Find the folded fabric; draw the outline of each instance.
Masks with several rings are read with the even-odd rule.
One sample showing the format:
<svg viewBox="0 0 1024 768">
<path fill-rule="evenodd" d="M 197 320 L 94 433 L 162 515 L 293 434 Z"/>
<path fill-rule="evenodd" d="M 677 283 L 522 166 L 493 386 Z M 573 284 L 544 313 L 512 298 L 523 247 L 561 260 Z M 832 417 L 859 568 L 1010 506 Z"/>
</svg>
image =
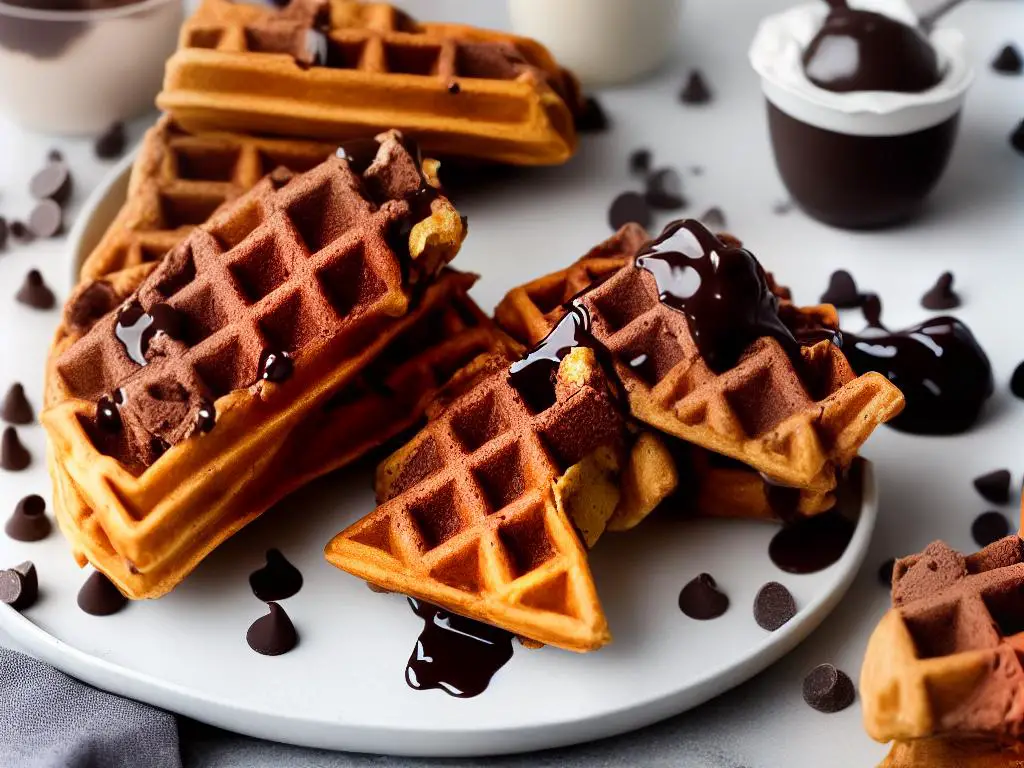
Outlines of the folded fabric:
<svg viewBox="0 0 1024 768">
<path fill-rule="evenodd" d="M 0 647 L 0 765 L 29 768 L 182 768 L 176 719 L 169 713 L 95 689 L 25 655 Z"/>
</svg>

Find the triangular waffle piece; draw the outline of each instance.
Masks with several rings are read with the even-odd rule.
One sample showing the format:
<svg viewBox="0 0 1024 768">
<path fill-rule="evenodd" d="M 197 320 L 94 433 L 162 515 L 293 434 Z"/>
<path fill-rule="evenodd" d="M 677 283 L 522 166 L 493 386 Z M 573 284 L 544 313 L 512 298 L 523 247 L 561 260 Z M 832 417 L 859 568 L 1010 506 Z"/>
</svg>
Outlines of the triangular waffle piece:
<svg viewBox="0 0 1024 768">
<path fill-rule="evenodd" d="M 383 137 L 377 160 L 357 176 L 344 159 L 333 158 L 300 178 L 278 173 L 192 234 L 143 281 L 138 291 L 119 309 L 104 316 L 56 360 L 48 395 L 59 401 L 42 414 L 53 458 L 100 521 L 128 569 L 144 573 L 158 570 L 181 547 L 202 547 L 222 539 L 245 522 L 243 513 L 267 508 L 257 481 L 285 463 L 286 437 L 347 384 L 405 328 L 413 278 L 424 284 L 457 250 L 464 232 L 457 213 L 442 196 L 429 201 L 413 189 L 402 190 L 393 171 L 416 163 L 395 137 Z M 436 306 L 451 295 L 451 283 L 442 282 L 433 293 L 428 288 L 416 307 Z M 148 319 L 160 332 L 142 336 Z M 415 196 L 415 214 L 404 198 Z"/>
<path fill-rule="evenodd" d="M 660 299 L 661 292 L 653 273 L 630 262 L 574 299 L 587 317 L 593 337 L 609 352 L 635 418 L 666 433 L 747 464 L 781 484 L 827 493 L 835 487 L 837 470 L 847 467 L 876 426 L 897 414 L 903 407 L 903 394 L 878 373 L 856 377 L 838 346 L 826 341 L 796 343 L 791 354 L 772 336 L 760 336 L 747 343 L 734 360 L 712 368 L 691 332 L 687 316 Z M 544 278 L 510 293 L 496 311 L 496 318 L 514 335 L 543 326 L 542 317 L 564 315 L 564 310 L 535 299 L 538 283 L 548 283 Z M 837 326 L 835 310 L 827 306 L 800 309 L 775 297 L 778 312 L 775 322 L 802 337 L 816 327 L 826 335 Z M 607 255 L 632 248 L 640 233 L 625 229 L 595 251 Z M 684 223 L 700 230 L 721 251 L 736 249 L 735 240 L 718 240 L 695 222 Z M 566 273 L 559 273 L 544 287 L 544 296 L 555 296 Z M 758 265 L 763 294 L 770 297 L 770 284 Z"/>
<path fill-rule="evenodd" d="M 432 154 L 528 165 L 563 163 L 573 154 L 576 144 L 573 113 L 579 99 L 575 83 L 537 42 L 509 34 L 450 24 L 419 24 L 390 5 L 333 0 L 329 3 L 298 0 L 282 10 L 224 0 L 205 0 L 182 30 L 178 51 L 168 60 L 163 90 L 156 103 L 187 128 L 341 140 L 396 128 L 415 138 Z"/>
<path fill-rule="evenodd" d="M 510 383 L 508 356 L 480 358 L 460 373 L 437 401 L 428 426 L 379 467 L 377 488 L 384 494 L 376 510 L 338 535 L 325 549 L 330 563 L 375 585 L 445 606 L 454 612 L 504 628 L 532 640 L 577 651 L 593 650 L 611 639 L 580 540 L 567 515 L 555 503 L 552 485 L 566 470 L 601 448 L 622 447 L 624 424 L 612 395 L 605 388 L 596 365 L 583 349 L 563 360 L 554 404 L 535 414 Z M 567 373 L 580 359 L 587 361 L 588 378 Z"/>
<path fill-rule="evenodd" d="M 1024 745 L 1018 743 L 1007 745 L 994 744 L 987 740 L 975 738 L 939 739 L 922 739 L 906 742 L 894 742 L 891 750 L 879 768 L 1021 768 L 1024 764 Z"/>
<path fill-rule="evenodd" d="M 281 166 L 297 174 L 309 170 L 333 154 L 338 145 L 298 139 L 293 140 L 256 137 L 220 132 L 191 134 L 164 115 L 145 135 L 132 168 L 126 201 L 102 238 L 83 263 L 80 276 L 83 281 L 99 278 L 142 263 L 158 261 L 193 229 L 204 222 L 222 205 L 233 201 L 253 187 L 264 176 Z"/>
<path fill-rule="evenodd" d="M 866 731 L 879 741 L 933 738 L 986 739 L 990 742 L 1015 743 L 1024 735 L 1024 668 L 1021 661 L 1021 633 L 1024 628 L 1024 541 L 1011 535 L 966 558 L 941 542 L 932 543 L 922 553 L 896 561 L 893 574 L 893 607 L 882 619 L 869 641 L 862 669 L 860 687 Z"/>
</svg>

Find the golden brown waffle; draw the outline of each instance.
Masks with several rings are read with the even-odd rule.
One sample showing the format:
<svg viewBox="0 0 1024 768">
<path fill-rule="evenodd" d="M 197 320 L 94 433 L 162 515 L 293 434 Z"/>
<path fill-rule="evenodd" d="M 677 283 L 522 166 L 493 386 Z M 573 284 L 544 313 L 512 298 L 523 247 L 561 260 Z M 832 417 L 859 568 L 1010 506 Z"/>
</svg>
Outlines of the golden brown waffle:
<svg viewBox="0 0 1024 768">
<path fill-rule="evenodd" d="M 895 742 L 885 760 L 880 764 L 879 768 L 1024 768 L 1024 749 L 1019 745 L 998 746 L 982 740 L 963 739 L 959 740 L 933 739 L 922 739 L 909 742 Z"/>
<path fill-rule="evenodd" d="M 223 0 L 205 0 L 182 30 L 178 51 L 168 61 L 158 105 L 191 131 L 230 130 L 245 133 L 342 140 L 396 128 L 415 138 L 431 154 L 527 165 L 565 163 L 577 146 L 572 113 L 578 99 L 574 81 L 537 42 L 507 34 L 451 24 L 418 24 L 390 5 L 336 1 L 320 3 L 302 0 L 283 10 Z M 311 22 L 320 30 L 311 34 L 325 46 L 326 67 L 314 64 L 306 41 Z"/>
<path fill-rule="evenodd" d="M 351 462 L 411 428 L 421 420 L 427 402 L 466 362 L 483 353 L 516 350 L 515 344 L 497 329 L 464 292 L 472 281 L 472 276 L 452 272 L 444 275 L 428 293 L 427 299 L 403 320 L 404 330 L 358 377 L 326 402 L 323 409 L 310 414 L 284 441 L 278 473 L 270 475 L 259 504 L 267 507 L 308 481 Z M 89 559 L 131 596 L 149 596 L 181 581 L 190 569 L 190 559 L 170 558 L 165 568 L 144 573 L 133 572 L 117 553 L 103 528 L 62 468 L 51 464 L 50 471 L 56 479 L 55 516 L 82 563 Z"/>
<path fill-rule="evenodd" d="M 966 557 L 937 541 L 917 555 L 898 560 L 893 572 L 893 608 L 882 619 L 868 643 L 860 684 L 866 730 L 879 741 L 931 738 L 980 738 L 1012 744 L 1024 734 L 1024 668 L 1019 657 L 1024 648 L 1024 542 L 1012 535 Z"/>
<path fill-rule="evenodd" d="M 835 487 L 837 471 L 847 467 L 876 426 L 897 414 L 903 407 L 902 393 L 877 373 L 856 377 L 838 346 L 825 341 L 802 348 L 799 370 L 776 339 L 764 336 L 749 344 L 736 364 L 721 372 L 714 371 L 701 356 L 684 315 L 659 300 L 659 291 L 652 273 L 627 263 L 577 298 L 587 315 L 596 341 L 609 352 L 635 418 L 670 435 L 747 464 L 781 484 L 827 493 Z M 539 330 L 564 313 L 555 303 L 571 289 L 560 289 L 568 273 L 560 272 L 509 292 L 496 311 L 497 320 L 511 335 L 535 340 Z M 828 306 L 799 309 L 784 301 L 778 312 L 792 328 L 835 325 L 835 310 Z M 625 228 L 591 252 L 607 259 L 632 251 L 643 230 Z"/>
<path fill-rule="evenodd" d="M 166 116 L 147 132 L 133 165 L 126 201 L 101 240 L 82 264 L 81 280 L 93 280 L 141 263 L 158 261 L 196 226 L 205 222 L 220 206 L 233 200 L 249 190 L 264 176 L 280 166 L 298 174 L 309 170 L 334 153 L 337 145 L 310 141 L 261 138 L 221 132 L 195 134 L 187 133 Z"/>
<path fill-rule="evenodd" d="M 268 488 L 285 462 L 286 437 L 348 383 L 408 325 L 409 287 L 403 272 L 424 281 L 457 251 L 464 231 L 457 213 L 444 198 L 437 198 L 409 232 L 410 210 L 400 189 L 389 189 L 387 170 L 414 162 L 394 137 L 386 137 L 377 161 L 357 179 L 345 160 L 334 158 L 299 178 L 277 173 L 191 235 L 143 281 L 132 301 L 155 313 L 158 298 L 184 317 L 183 330 L 153 336 L 144 367 L 132 362 L 114 332 L 122 311 L 106 315 L 58 358 L 54 370 L 59 402 L 43 413 L 53 466 L 61 467 L 129 573 L 187 573 L 210 549 L 266 508 Z M 291 355 L 292 376 L 278 383 L 261 378 L 262 348 Z M 111 432 L 100 427 L 98 397 L 120 391 L 119 430 Z M 417 304 L 418 312 L 439 304 L 451 295 L 450 279 L 426 291 Z M 152 591 L 131 596 L 157 596 L 177 583 L 154 576 Z M 391 243 L 401 246 L 408 237 L 409 257 L 394 253 Z M 362 195 L 372 189 L 377 201 Z"/>
<path fill-rule="evenodd" d="M 557 379 L 555 403 L 541 413 L 533 413 L 509 382 L 507 355 L 478 359 L 458 375 L 432 406 L 428 426 L 379 467 L 377 486 L 382 495 L 379 508 L 332 539 L 326 550 L 327 559 L 334 565 L 380 587 L 437 603 L 459 614 L 484 621 L 537 641 L 577 651 L 593 650 L 610 639 L 582 545 L 568 517 L 555 502 L 552 484 L 567 471 L 603 448 L 621 449 L 625 426 L 592 354 L 580 349 L 563 360 Z"/>
</svg>

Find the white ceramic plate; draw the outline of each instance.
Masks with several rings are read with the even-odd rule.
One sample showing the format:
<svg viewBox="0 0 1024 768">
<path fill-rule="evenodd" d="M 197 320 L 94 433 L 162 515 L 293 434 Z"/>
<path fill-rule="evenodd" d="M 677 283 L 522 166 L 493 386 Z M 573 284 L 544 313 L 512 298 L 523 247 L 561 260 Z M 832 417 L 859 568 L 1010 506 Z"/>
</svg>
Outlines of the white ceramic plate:
<svg viewBox="0 0 1024 768">
<path fill-rule="evenodd" d="M 74 565 L 59 534 L 32 545 L 0 537 L 0 563 L 36 561 L 43 587 L 40 602 L 23 616 L 9 609 L 0 610 L 0 628 L 27 651 L 90 683 L 229 729 L 273 740 L 338 749 L 403 754 L 460 756 L 531 750 L 587 740 L 626 731 L 693 707 L 760 672 L 800 643 L 838 603 L 862 563 L 878 509 L 872 469 L 865 471 L 863 505 L 854 538 L 841 560 L 823 572 L 798 577 L 780 572 L 768 558 L 768 544 L 777 528 L 750 522 L 653 520 L 628 535 L 608 535 L 593 554 L 593 568 L 616 642 L 586 657 L 552 649 L 529 651 L 519 647 L 482 696 L 457 700 L 440 691 L 414 691 L 405 684 L 404 669 L 422 625 L 401 596 L 374 594 L 361 582 L 326 565 L 321 550 L 332 535 L 373 507 L 368 463 L 321 480 L 292 497 L 218 550 L 175 592 L 160 601 L 133 604 L 117 616 L 98 618 L 83 614 L 74 603 L 85 574 Z M 306 577 L 302 591 L 284 603 L 301 636 L 300 646 L 287 655 L 268 659 L 247 648 L 245 630 L 266 609 L 250 592 L 247 575 L 261 565 L 266 548 L 278 546 Z M 123 201 L 130 160 L 126 159 L 87 205 L 72 236 L 69 279 Z M 700 572 L 712 573 L 733 604 L 717 621 L 697 622 L 685 617 L 676 605 L 681 586 Z M 784 582 L 796 596 L 799 614 L 774 634 L 764 631 L 753 621 L 752 606 L 756 591 L 770 579 Z M 42 461 L 37 460 L 17 489 L 49 487 Z M 0 509 L 11 509 L 18 495 L 8 483 Z"/>
</svg>

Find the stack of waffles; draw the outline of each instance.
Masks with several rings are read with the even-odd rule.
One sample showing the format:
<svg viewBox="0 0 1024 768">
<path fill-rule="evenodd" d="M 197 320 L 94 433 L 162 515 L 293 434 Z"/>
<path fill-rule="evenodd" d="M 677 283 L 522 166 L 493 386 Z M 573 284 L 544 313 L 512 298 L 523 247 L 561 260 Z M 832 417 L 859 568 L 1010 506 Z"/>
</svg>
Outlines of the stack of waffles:
<svg viewBox="0 0 1024 768">
<path fill-rule="evenodd" d="M 1000 768 L 1024 763 L 1024 668 L 1020 659 L 1024 648 L 1024 602 L 1024 541 L 1014 534 L 966 557 L 937 541 L 920 553 L 895 562 L 892 585 L 892 609 L 884 616 L 869 641 L 860 682 L 866 730 L 874 739 L 894 744 L 884 764 L 887 768 Z"/>
<path fill-rule="evenodd" d="M 673 223 L 665 232 L 690 231 L 712 252 L 744 259 L 762 291 L 760 299 L 793 342 L 792 349 L 766 333 L 753 332 L 727 362 L 697 342 L 691 316 L 667 302 L 654 274 L 639 257 L 657 250 L 641 227 L 628 225 L 567 268 L 510 291 L 495 311 L 498 324 L 530 351 L 518 361 L 496 354 L 467 368 L 434 398 L 427 427 L 380 466 L 376 485 L 379 508 L 335 537 L 325 552 L 330 563 L 382 587 L 436 603 L 535 640 L 578 651 L 597 649 L 611 638 L 582 550 L 595 544 L 603 532 L 632 529 L 665 499 L 696 514 L 791 520 L 831 509 L 837 484 L 875 427 L 900 412 L 904 398 L 883 376 L 856 376 L 832 337 L 838 323 L 832 306 L 797 308 L 734 238 L 714 236 L 695 221 Z M 745 296 L 734 309 L 740 319 L 751 315 Z M 725 282 L 721 292 L 737 291 Z"/>
</svg>

